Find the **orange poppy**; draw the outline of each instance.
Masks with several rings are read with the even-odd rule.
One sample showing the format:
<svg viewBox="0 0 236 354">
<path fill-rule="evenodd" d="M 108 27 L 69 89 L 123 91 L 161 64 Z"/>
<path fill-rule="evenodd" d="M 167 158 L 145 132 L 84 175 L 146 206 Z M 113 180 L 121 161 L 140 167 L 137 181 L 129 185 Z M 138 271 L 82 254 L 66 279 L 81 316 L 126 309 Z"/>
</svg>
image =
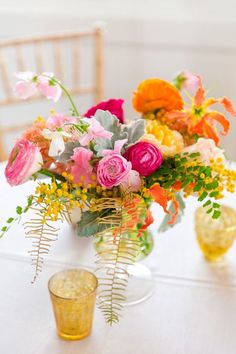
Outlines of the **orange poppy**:
<svg viewBox="0 0 236 354">
<path fill-rule="evenodd" d="M 162 109 L 167 112 L 174 110 L 181 110 L 183 107 L 183 101 L 181 96 L 178 90 L 172 85 L 164 80 L 158 79 L 152 78 L 154 79 L 147 79 L 140 83 L 137 89 L 134 93 L 133 100 L 133 106 L 136 111 L 143 113 L 147 113 L 152 112 L 156 110 Z"/>
</svg>

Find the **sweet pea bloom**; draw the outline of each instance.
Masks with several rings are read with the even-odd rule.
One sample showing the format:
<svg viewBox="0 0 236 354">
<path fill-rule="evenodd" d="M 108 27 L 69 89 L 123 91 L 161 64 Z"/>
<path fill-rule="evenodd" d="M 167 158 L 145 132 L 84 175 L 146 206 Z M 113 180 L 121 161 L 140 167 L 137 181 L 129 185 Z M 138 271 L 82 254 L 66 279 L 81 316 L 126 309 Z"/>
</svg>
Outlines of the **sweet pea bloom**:
<svg viewBox="0 0 236 354">
<path fill-rule="evenodd" d="M 40 92 L 48 99 L 50 99 L 56 102 L 60 99 L 62 92 L 62 90 L 59 84 L 54 81 L 53 78 L 54 74 L 52 73 L 43 73 L 42 75 L 38 76 L 38 84 L 37 86 Z"/>
<path fill-rule="evenodd" d="M 65 148 L 65 146 L 64 137 L 69 138 L 70 138 L 70 134 L 62 130 L 52 131 L 48 129 L 44 129 L 42 132 L 42 136 L 46 139 L 51 140 L 51 141 L 48 154 L 49 156 L 54 157 L 58 156 L 64 152 Z"/>
<path fill-rule="evenodd" d="M 174 80 L 174 83 L 176 87 L 180 90 L 185 89 L 189 90 L 194 91 L 198 88 L 200 80 L 200 78 L 196 75 L 193 74 L 187 70 L 183 70 L 185 71 L 180 72 Z"/>
<path fill-rule="evenodd" d="M 128 190 L 134 192 L 136 192 L 140 190 L 141 186 L 141 181 L 140 176 L 138 172 L 134 170 L 131 170 L 124 181 L 121 184 L 124 190 Z"/>
<path fill-rule="evenodd" d="M 37 88 L 36 83 L 37 77 L 35 73 L 30 71 L 25 71 L 27 72 L 19 72 L 15 74 L 16 78 L 20 79 L 19 80 L 16 84 L 14 88 L 14 91 L 17 97 L 19 97 L 21 99 L 26 99 L 32 96 L 37 93 Z"/>
<path fill-rule="evenodd" d="M 34 95 L 39 91 L 40 92 L 49 99 L 51 99 L 55 102 L 57 102 L 61 96 L 62 90 L 60 86 L 53 78 L 53 73 L 44 73 L 38 76 L 35 72 L 28 71 L 24 72 L 19 72 L 14 75 L 19 79 L 14 88 L 14 91 L 17 96 L 22 99 L 26 99 Z"/>
<path fill-rule="evenodd" d="M 71 158 L 74 162 L 74 164 L 71 168 L 71 173 L 74 178 L 73 181 L 76 183 L 81 183 L 85 186 L 88 184 L 94 183 L 96 179 L 96 176 L 94 172 L 93 174 L 93 168 L 90 162 L 92 158 L 93 154 L 93 152 L 83 147 L 78 147 L 74 149 L 74 153 Z"/>
<path fill-rule="evenodd" d="M 122 99 L 109 99 L 109 100 L 101 102 L 98 104 L 89 109 L 84 115 L 84 117 L 88 117 L 89 118 L 95 115 L 96 111 L 99 109 L 106 111 L 108 111 L 117 117 L 120 122 L 120 123 L 124 123 L 124 112 L 122 107 L 124 102 L 124 100 Z"/>
<path fill-rule="evenodd" d="M 20 139 L 15 145 L 10 155 L 5 171 L 5 175 L 8 182 L 11 186 L 15 186 L 23 183 L 29 179 L 33 174 L 40 170 L 43 163 L 43 159 L 38 147 L 33 143 L 25 139 Z"/>
<path fill-rule="evenodd" d="M 125 158 L 132 163 L 132 168 L 137 171 L 138 171 L 141 176 L 148 176 L 150 175 L 158 169 L 161 165 L 163 161 L 162 155 L 159 149 L 154 145 L 148 142 L 146 142 L 140 141 L 129 147 L 126 151 L 124 155 Z"/>
<path fill-rule="evenodd" d="M 223 163 L 224 160 L 225 162 L 224 150 L 220 148 L 217 147 L 214 141 L 214 140 L 211 139 L 199 138 L 197 142 L 196 143 L 185 148 L 182 152 L 182 153 L 186 153 L 186 152 L 190 154 L 195 153 L 200 153 L 200 159 L 203 163 L 208 164 L 209 164 L 211 159 L 215 160 L 219 158 L 221 158 Z"/>
<path fill-rule="evenodd" d="M 51 116 L 47 119 L 46 126 L 47 128 L 51 130 L 56 130 L 56 129 L 61 127 L 64 124 L 71 123 L 75 124 L 77 121 L 78 120 L 74 117 L 67 117 L 62 114 L 56 114 Z"/>
<path fill-rule="evenodd" d="M 131 163 L 127 161 L 124 157 L 119 154 L 113 154 L 106 156 L 101 159 L 98 164 L 97 171 L 97 179 L 100 184 L 104 187 L 107 188 L 111 188 L 111 187 L 120 185 L 123 181 L 125 181 L 132 168 L 132 167 Z"/>
<path fill-rule="evenodd" d="M 84 120 L 89 126 L 86 133 L 83 134 L 79 139 L 80 144 L 83 146 L 87 146 L 91 141 L 96 139 L 99 138 L 104 138 L 109 139 L 112 137 L 113 133 L 110 132 L 105 130 L 99 122 L 94 118 L 89 119 L 85 118 Z"/>
</svg>

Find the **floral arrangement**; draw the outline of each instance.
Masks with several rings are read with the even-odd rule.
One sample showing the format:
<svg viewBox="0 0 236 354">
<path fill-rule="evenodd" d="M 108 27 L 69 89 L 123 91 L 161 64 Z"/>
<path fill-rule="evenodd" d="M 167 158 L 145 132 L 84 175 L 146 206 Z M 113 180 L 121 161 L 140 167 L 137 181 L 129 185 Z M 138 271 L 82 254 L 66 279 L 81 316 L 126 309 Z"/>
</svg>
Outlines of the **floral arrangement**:
<svg viewBox="0 0 236 354">
<path fill-rule="evenodd" d="M 218 124 L 223 127 L 221 135 L 227 134 L 230 125 L 226 116 L 210 107 L 217 104 L 222 106 L 231 116 L 236 116 L 236 112 L 230 100 L 226 98 L 207 98 L 200 77 L 185 71 L 178 75 L 172 83 L 159 79 L 150 79 L 142 81 L 133 95 L 133 107 L 142 116 L 128 124 L 125 123 L 122 99 L 112 99 L 102 102 L 91 108 L 83 115 L 79 113 L 74 102 L 65 87 L 50 73 L 37 74 L 30 72 L 16 74 L 19 80 L 15 87 L 15 93 L 20 98 L 25 99 L 39 92 L 48 98 L 57 101 L 64 91 L 71 104 L 71 114 L 65 115 L 52 110 L 48 119 L 38 117 L 33 124 L 16 143 L 10 155 L 5 171 L 7 181 L 13 186 L 24 183 L 30 178 L 37 180 L 36 192 L 29 196 L 25 207 L 17 206 L 16 217 L 9 218 L 1 230 L 3 234 L 29 210 L 33 210 L 36 216 L 25 222 L 26 237 L 33 238 L 33 247 L 30 251 L 35 269 L 35 278 L 42 269 L 43 255 L 48 252 L 52 242 L 57 238 L 58 221 L 70 221 L 71 213 L 75 211 L 78 217 L 77 230 L 79 237 L 103 237 L 108 246 L 98 252 L 98 267 L 101 275 L 99 297 L 99 305 L 109 323 L 118 322 L 127 280 L 126 265 L 131 264 L 136 260 L 140 250 L 140 240 L 153 219 L 150 209 L 151 203 L 155 202 L 162 206 L 166 216 L 160 228 L 162 232 L 179 221 L 185 207 L 182 199 L 194 194 L 214 219 L 220 217 L 220 206 L 217 201 L 222 198 L 224 191 L 234 193 L 236 177 L 236 172 L 227 168 L 223 150 L 219 146 Z M 184 95 L 189 100 L 189 104 L 184 104 Z"/>
</svg>

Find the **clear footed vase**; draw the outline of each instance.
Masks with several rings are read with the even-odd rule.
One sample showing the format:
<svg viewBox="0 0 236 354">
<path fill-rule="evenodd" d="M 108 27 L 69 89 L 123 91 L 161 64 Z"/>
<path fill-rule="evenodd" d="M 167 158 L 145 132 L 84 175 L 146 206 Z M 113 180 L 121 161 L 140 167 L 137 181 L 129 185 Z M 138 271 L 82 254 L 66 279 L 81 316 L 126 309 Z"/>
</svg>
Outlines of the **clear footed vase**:
<svg viewBox="0 0 236 354">
<path fill-rule="evenodd" d="M 145 230 L 142 235 L 138 240 L 139 246 L 139 250 L 136 256 L 136 261 L 132 264 L 125 264 L 125 261 L 122 265 L 122 271 L 118 275 L 121 281 L 123 277 L 128 279 L 125 294 L 125 300 L 123 303 L 124 306 L 128 306 L 135 305 L 144 301 L 150 297 L 153 293 L 155 284 L 154 279 L 152 273 L 148 267 L 139 261 L 146 259 L 145 258 L 151 253 L 154 244 L 152 235 L 149 230 Z M 94 243 L 95 248 L 98 254 L 102 255 L 106 255 L 107 259 L 107 266 L 112 269 L 113 265 L 111 263 L 109 266 L 109 256 L 108 258 L 109 251 L 112 256 L 112 252 L 108 245 L 109 245 L 103 236 L 99 237 L 96 237 Z M 130 253 L 128 247 L 130 239 L 137 237 L 131 234 L 130 234 L 122 239 L 121 244 L 120 252 L 124 254 Z M 113 241 L 111 235 L 111 244 Z"/>
</svg>

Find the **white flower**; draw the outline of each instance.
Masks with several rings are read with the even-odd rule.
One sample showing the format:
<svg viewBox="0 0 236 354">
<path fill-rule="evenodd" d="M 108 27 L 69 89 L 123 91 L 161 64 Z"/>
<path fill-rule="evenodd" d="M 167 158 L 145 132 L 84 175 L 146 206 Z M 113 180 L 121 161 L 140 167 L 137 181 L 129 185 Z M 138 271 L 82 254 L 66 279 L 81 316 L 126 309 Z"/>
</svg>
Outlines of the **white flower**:
<svg viewBox="0 0 236 354">
<path fill-rule="evenodd" d="M 201 161 L 205 164 L 209 164 L 211 159 L 216 160 L 217 158 L 221 158 L 223 162 L 225 161 L 224 150 L 217 147 L 214 141 L 214 140 L 211 139 L 199 138 L 195 144 L 189 146 L 184 149 L 183 148 L 182 154 L 186 152 L 190 154 L 193 153 L 200 153 L 200 157 Z"/>
<path fill-rule="evenodd" d="M 52 131 L 48 129 L 44 129 L 42 132 L 42 134 L 46 139 L 51 140 L 51 142 L 48 155 L 52 157 L 54 157 L 58 156 L 62 153 L 63 153 L 65 149 L 65 145 L 63 137 L 70 137 L 70 134 L 62 130 Z"/>
</svg>

